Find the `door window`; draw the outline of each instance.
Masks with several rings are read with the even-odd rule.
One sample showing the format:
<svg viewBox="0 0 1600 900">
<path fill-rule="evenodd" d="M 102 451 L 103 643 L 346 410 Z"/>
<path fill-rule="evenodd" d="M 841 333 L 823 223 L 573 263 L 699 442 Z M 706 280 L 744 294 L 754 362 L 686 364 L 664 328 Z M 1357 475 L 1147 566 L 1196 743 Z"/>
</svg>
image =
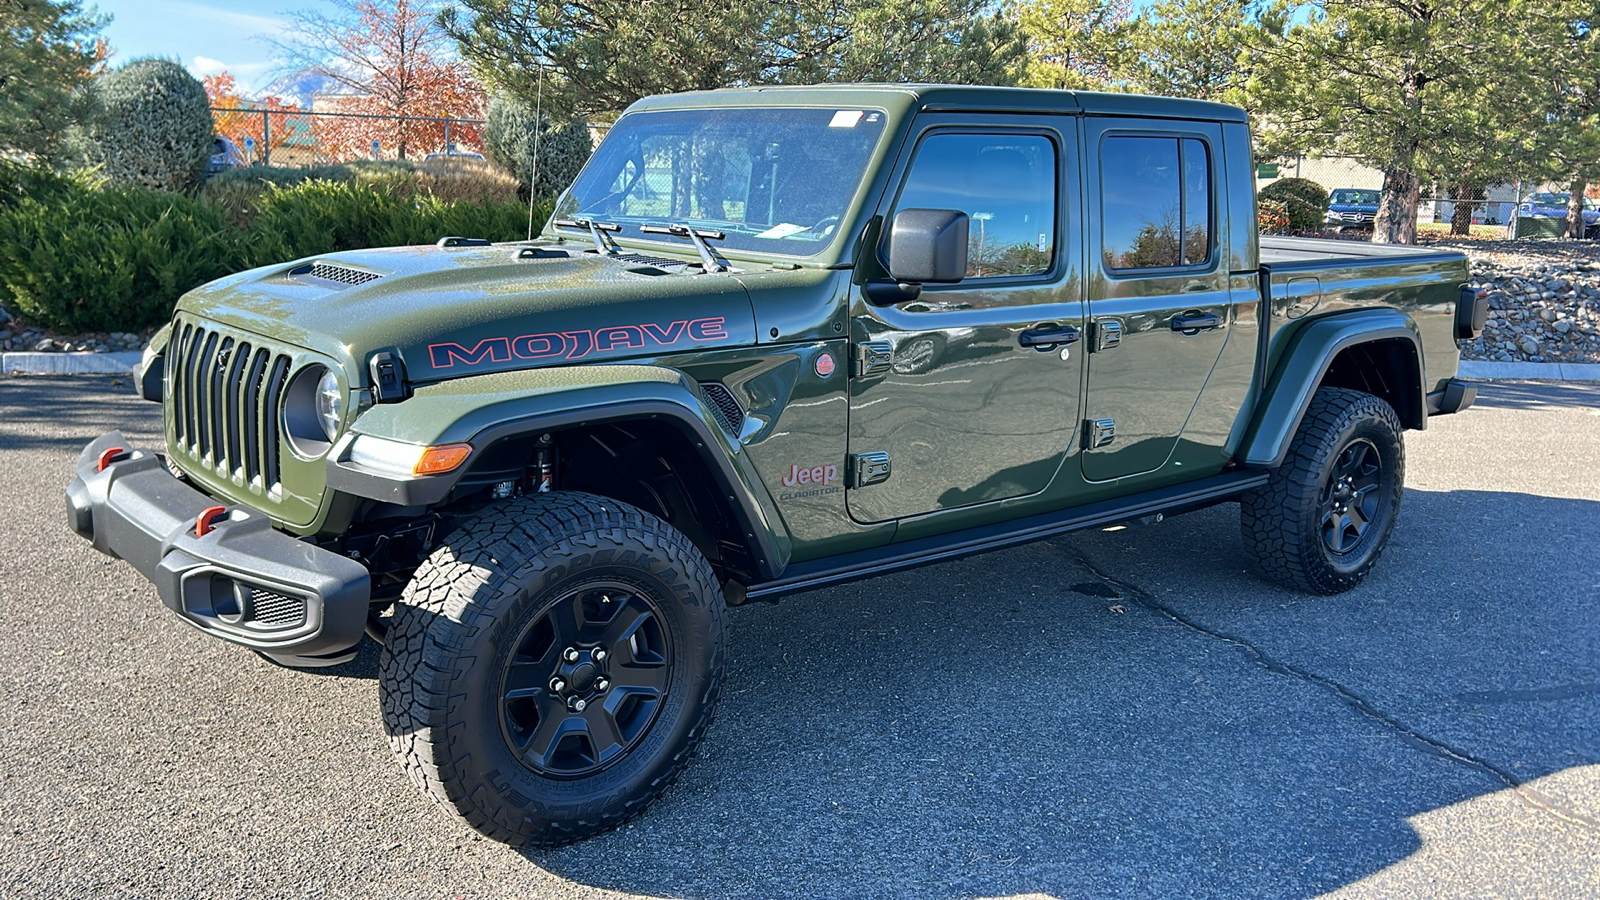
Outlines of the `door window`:
<svg viewBox="0 0 1600 900">
<path fill-rule="evenodd" d="M 1204 142 L 1192 138 L 1116 136 L 1105 138 L 1101 152 L 1102 248 L 1104 266 L 1110 270 L 1199 267 L 1211 260 L 1212 219 L 1209 150 Z"/>
<path fill-rule="evenodd" d="M 894 209 L 953 209 L 969 215 L 968 278 L 977 279 L 1039 274 L 1051 270 L 1056 229 L 1056 150 L 1051 140 L 1039 135 L 937 133 L 921 141 Z"/>
</svg>

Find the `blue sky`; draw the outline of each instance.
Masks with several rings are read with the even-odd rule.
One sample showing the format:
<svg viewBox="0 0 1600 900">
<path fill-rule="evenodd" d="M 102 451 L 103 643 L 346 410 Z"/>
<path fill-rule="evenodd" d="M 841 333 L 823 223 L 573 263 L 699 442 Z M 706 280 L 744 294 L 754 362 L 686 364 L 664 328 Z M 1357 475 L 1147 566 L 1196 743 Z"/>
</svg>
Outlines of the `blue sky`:
<svg viewBox="0 0 1600 900">
<path fill-rule="evenodd" d="M 329 4 L 315 0 L 158 0 L 90 0 L 100 11 L 114 17 L 104 33 L 114 49 L 113 64 L 144 56 L 160 56 L 179 59 L 197 75 L 214 74 L 224 69 L 229 70 L 246 93 L 258 90 L 272 81 L 272 40 L 287 26 L 290 11 L 306 9 L 330 9 Z"/>
<path fill-rule="evenodd" d="M 270 41 L 281 34 L 289 22 L 290 13 L 303 9 L 331 11 L 331 5 L 323 0 L 90 0 L 100 11 L 113 17 L 105 33 L 114 51 L 113 64 L 144 56 L 177 58 L 199 77 L 228 70 L 246 95 L 263 89 L 273 80 L 273 50 Z M 1150 0 L 1135 0 L 1135 9 L 1143 7 Z"/>
</svg>

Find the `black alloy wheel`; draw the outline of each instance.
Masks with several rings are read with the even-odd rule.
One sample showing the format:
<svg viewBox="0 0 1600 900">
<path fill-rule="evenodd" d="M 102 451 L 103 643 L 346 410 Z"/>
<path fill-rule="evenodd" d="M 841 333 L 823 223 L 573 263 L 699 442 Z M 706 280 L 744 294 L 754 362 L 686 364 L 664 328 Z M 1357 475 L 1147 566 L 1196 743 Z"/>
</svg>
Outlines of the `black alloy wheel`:
<svg viewBox="0 0 1600 900">
<path fill-rule="evenodd" d="M 1383 499 L 1379 490 L 1383 481 L 1382 456 L 1370 440 L 1358 439 L 1341 451 L 1323 493 L 1322 538 L 1328 549 L 1335 554 L 1350 553 L 1369 532 L 1380 511 L 1379 506 Z"/>
<path fill-rule="evenodd" d="M 641 740 L 655 720 L 669 689 L 672 661 L 671 637 L 656 603 L 642 588 L 613 581 L 586 584 L 554 600 L 531 619 L 504 665 L 500 683 L 502 734 L 525 767 L 551 778 L 579 778 L 593 774 L 621 758 Z"/>
<path fill-rule="evenodd" d="M 1393 409 L 1382 398 L 1352 389 L 1323 387 L 1316 391 L 1292 441 L 1284 462 L 1270 473 L 1268 484 L 1240 496 L 1241 532 L 1257 573 L 1281 585 L 1310 593 L 1331 594 L 1346 591 L 1363 581 L 1376 563 L 1397 520 L 1403 492 L 1404 456 L 1401 424 Z"/>
<path fill-rule="evenodd" d="M 553 492 L 511 499 L 488 507 L 462 523 L 420 566 L 394 609 L 380 661 L 380 696 L 390 744 L 408 775 L 434 798 L 487 837 L 520 847 L 553 847 L 608 830 L 639 814 L 678 778 L 709 728 L 721 689 L 727 646 L 726 602 L 712 566 L 686 535 L 655 516 L 613 499 L 575 492 Z"/>
</svg>

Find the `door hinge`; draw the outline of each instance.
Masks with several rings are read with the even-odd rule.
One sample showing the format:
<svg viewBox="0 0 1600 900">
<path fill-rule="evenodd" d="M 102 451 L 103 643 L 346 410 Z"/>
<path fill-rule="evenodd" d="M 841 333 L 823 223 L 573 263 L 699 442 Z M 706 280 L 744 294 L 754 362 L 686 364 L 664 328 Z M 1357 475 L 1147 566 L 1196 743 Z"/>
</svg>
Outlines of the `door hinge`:
<svg viewBox="0 0 1600 900">
<path fill-rule="evenodd" d="M 1114 348 L 1120 345 L 1123 332 L 1123 327 L 1120 321 L 1113 319 L 1096 320 L 1093 324 L 1094 335 L 1093 352 L 1100 352 Z"/>
<path fill-rule="evenodd" d="M 1095 449 L 1111 443 L 1115 436 L 1115 424 L 1113 418 L 1087 419 L 1084 424 L 1084 445 L 1086 449 Z"/>
<path fill-rule="evenodd" d="M 867 341 L 856 344 L 856 367 L 855 376 L 860 377 L 876 375 L 891 370 L 894 346 L 889 341 Z"/>
<path fill-rule="evenodd" d="M 851 482 L 854 487 L 859 488 L 884 482 L 890 477 L 891 471 L 890 454 L 884 451 L 874 451 L 852 455 L 851 460 Z"/>
</svg>

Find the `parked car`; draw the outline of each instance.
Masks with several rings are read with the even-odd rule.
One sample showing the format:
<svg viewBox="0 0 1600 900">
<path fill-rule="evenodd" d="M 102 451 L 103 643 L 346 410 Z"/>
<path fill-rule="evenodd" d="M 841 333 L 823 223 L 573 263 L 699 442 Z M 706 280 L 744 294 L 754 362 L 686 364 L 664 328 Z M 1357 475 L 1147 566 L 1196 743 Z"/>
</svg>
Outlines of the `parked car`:
<svg viewBox="0 0 1600 900">
<path fill-rule="evenodd" d="M 640 99 L 616 122 L 534 241 L 442 237 L 436 245 L 342 251 L 257 269 L 190 290 L 149 345 L 133 379 L 144 398 L 164 403 L 162 435 L 149 445 L 109 431 L 83 449 L 65 505 L 74 532 L 142 573 L 171 612 L 206 633 L 296 667 L 348 663 L 367 634 L 383 646 L 376 668 L 383 726 L 399 762 L 423 790 L 488 837 L 526 848 L 562 844 L 616 827 L 643 811 L 689 764 L 730 676 L 730 607 L 1134 519 L 1148 522 L 1227 501 L 1240 504 L 1243 535 L 1174 536 L 1170 565 L 1230 574 L 1242 557 L 1267 579 L 1308 594 L 1346 592 L 1373 571 L 1402 509 L 1405 432 L 1471 405 L 1477 388 L 1456 378 L 1460 344 L 1480 335 L 1488 310 L 1459 251 L 1258 236 L 1246 111 L 1216 103 L 1112 94 L 945 86 L 834 85 L 784 90 L 725 90 Z M 1404 534 L 1409 555 L 1461 553 L 1471 540 L 1414 518 Z M 844 593 L 817 632 L 820 667 L 850 622 Z M 840 703 L 878 703 L 894 685 L 842 685 Z M 1024 248 L 969 267 L 971 221 L 983 247 Z M 1021 635 L 999 654 L 1028 655 L 1057 635 Z M 1048 697 L 1052 714 L 1071 722 L 1071 698 Z M 224 677 L 220 703 L 252 702 Z"/>
<path fill-rule="evenodd" d="M 424 158 L 425 160 L 442 159 L 470 159 L 481 160 L 485 158 L 483 154 L 477 152 L 452 150 L 447 152 L 439 151 L 427 153 Z"/>
<path fill-rule="evenodd" d="M 236 168 L 249 166 L 249 162 L 245 155 L 236 144 L 226 137 L 216 136 L 213 140 L 206 173 L 210 175 Z"/>
<path fill-rule="evenodd" d="M 1377 190 L 1346 188 L 1336 188 L 1330 193 L 1329 206 L 1325 219 L 1326 224 L 1337 231 L 1346 228 L 1371 229 L 1377 212 L 1381 193 Z"/>
<path fill-rule="evenodd" d="M 1528 218 L 1556 218 L 1565 219 L 1567 215 L 1571 196 L 1570 192 L 1536 192 L 1525 198 L 1519 207 L 1518 215 Z M 1592 232 L 1600 227 L 1600 205 L 1586 196 L 1583 200 L 1583 208 L 1582 215 L 1587 236 L 1593 236 Z"/>
</svg>

